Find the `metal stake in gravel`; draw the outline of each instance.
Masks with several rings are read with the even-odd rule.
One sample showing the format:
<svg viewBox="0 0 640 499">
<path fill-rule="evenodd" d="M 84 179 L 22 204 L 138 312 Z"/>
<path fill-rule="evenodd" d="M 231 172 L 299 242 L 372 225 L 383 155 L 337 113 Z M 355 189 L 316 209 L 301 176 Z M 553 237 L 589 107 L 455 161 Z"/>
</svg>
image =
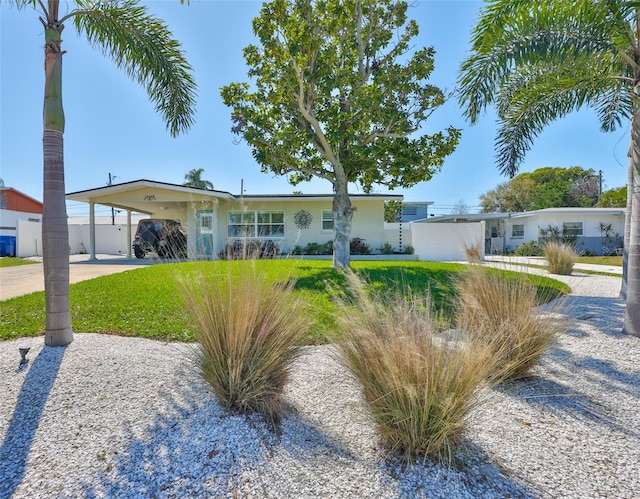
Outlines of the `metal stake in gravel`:
<svg viewBox="0 0 640 499">
<path fill-rule="evenodd" d="M 21 366 L 26 364 L 30 361 L 26 358 L 26 356 L 30 349 L 30 347 L 19 347 L 19 352 L 21 356 L 20 365 Z"/>
</svg>

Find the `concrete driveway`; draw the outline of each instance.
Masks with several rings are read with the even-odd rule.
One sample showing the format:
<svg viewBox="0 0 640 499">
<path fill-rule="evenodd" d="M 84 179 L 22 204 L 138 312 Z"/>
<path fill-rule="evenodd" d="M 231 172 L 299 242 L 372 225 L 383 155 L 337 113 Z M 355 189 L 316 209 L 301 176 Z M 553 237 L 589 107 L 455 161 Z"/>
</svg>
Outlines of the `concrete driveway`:
<svg viewBox="0 0 640 499">
<path fill-rule="evenodd" d="M 165 261 L 173 261 L 169 259 L 162 260 L 150 255 L 143 259 L 129 258 L 117 255 L 97 255 L 95 260 L 89 260 L 89 255 L 70 255 L 70 282 L 72 283 L 125 271 Z M 0 268 L 0 301 L 38 291 L 44 291 L 44 281 L 42 257 L 33 257 L 37 264 Z"/>
</svg>

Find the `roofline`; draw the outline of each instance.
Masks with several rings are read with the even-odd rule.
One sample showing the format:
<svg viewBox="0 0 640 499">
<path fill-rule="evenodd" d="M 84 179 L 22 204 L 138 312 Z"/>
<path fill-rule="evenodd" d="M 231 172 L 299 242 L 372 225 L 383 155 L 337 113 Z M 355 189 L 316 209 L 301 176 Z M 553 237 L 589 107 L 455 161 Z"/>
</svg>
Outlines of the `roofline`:
<svg viewBox="0 0 640 499">
<path fill-rule="evenodd" d="M 78 197 L 78 195 L 99 191 L 106 192 L 110 190 L 115 191 L 122 190 L 123 187 L 130 186 L 137 184 L 142 186 L 157 187 L 169 187 L 186 192 L 195 192 L 202 194 L 213 193 L 234 198 L 235 196 L 228 192 L 224 191 L 203 189 L 174 184 L 143 179 L 110 185 L 68 193 L 66 195 L 67 198 Z"/>
<path fill-rule="evenodd" d="M 19 190 L 12 187 L 8 187 L 4 186 L 6 187 L 0 187 L 0 191 L 12 191 L 17 193 L 43 206 L 43 202 L 38 200 Z"/>
<path fill-rule="evenodd" d="M 517 218 L 535 215 L 538 214 L 552 214 L 575 213 L 590 214 L 606 213 L 614 215 L 616 214 L 625 215 L 627 209 L 623 208 L 605 208 L 583 207 L 556 207 L 554 208 L 544 208 L 544 209 L 508 214 L 512 218 Z"/>
<path fill-rule="evenodd" d="M 235 195 L 225 191 L 196 188 L 180 185 L 143 179 L 132 181 L 73 192 L 66 194 L 66 198 L 71 199 L 77 198 L 90 193 L 105 192 L 113 191 L 116 192 L 122 190 L 128 186 L 138 185 L 142 186 L 166 188 L 166 187 L 185 192 L 189 192 L 201 194 L 209 194 L 237 201 L 246 200 L 263 200 L 302 199 L 333 199 L 334 194 L 279 194 Z M 402 200 L 404 195 L 394 194 L 348 194 L 351 199 L 369 199 Z"/>
</svg>

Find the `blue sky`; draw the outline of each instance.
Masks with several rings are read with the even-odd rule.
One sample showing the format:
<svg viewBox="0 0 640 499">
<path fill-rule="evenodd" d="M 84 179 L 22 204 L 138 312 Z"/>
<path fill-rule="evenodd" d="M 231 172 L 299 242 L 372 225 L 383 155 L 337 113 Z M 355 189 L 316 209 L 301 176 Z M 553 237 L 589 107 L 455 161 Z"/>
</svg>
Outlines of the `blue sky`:
<svg viewBox="0 0 640 499">
<path fill-rule="evenodd" d="M 186 172 L 197 167 L 205 169 L 204 178 L 213 182 L 216 189 L 239 193 L 242 179 L 247 194 L 280 194 L 300 190 L 305 193 L 330 193 L 331 185 L 319 180 L 292 187 L 285 178 L 261 173 L 248 147 L 230 132 L 230 112 L 222 103 L 218 89 L 229 82 L 247 80 L 242 49 L 254 40 L 250 21 L 258 14 L 262 2 L 252 1 L 191 0 L 190 6 L 180 4 L 179 0 L 145 1 L 152 13 L 165 20 L 185 51 L 199 87 L 196 123 L 189 133 L 172 139 L 141 88 L 77 34 L 69 21 L 63 34 L 64 61 L 63 76 L 63 96 L 66 118 L 65 146 L 66 192 L 72 192 L 106 185 L 111 172 L 115 183 L 146 179 L 182 184 Z M 0 174 L 5 184 L 42 200 L 42 157 L 43 29 L 33 9 L 19 10 L 0 0 Z M 433 179 L 406 190 L 395 190 L 409 201 L 433 201 L 432 214 L 451 213 L 455 204 L 462 200 L 473 212 L 479 207 L 479 195 L 508 180 L 497 172 L 494 157 L 495 116 L 490 112 L 473 127 L 466 123 L 455 98 L 431 115 L 424 128 L 426 134 L 450 125 L 463 129 L 460 144 Z M 628 146 L 628 127 L 609 134 L 600 132 L 594 113 L 586 109 L 552 125 L 536 141 L 520 171 L 531 171 L 544 166 L 579 166 L 603 171 L 605 189 L 623 186 L 626 182 L 626 153 Z M 430 81 L 448 91 L 454 90 L 459 64 L 468 55 L 470 32 L 483 2 L 464 0 L 419 1 L 408 14 L 418 22 L 421 32 L 414 45 L 436 47 L 435 69 Z M 68 203 L 68 215 L 80 215 L 89 211 L 86 204 Z M 388 192 L 383 186 L 375 192 Z"/>
</svg>

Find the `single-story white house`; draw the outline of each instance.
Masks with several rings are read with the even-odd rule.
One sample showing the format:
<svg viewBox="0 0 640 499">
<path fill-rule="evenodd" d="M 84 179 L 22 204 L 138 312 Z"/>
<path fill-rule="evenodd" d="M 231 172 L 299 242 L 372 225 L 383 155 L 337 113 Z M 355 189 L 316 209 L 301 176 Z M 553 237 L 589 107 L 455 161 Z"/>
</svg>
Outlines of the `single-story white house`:
<svg viewBox="0 0 640 499">
<path fill-rule="evenodd" d="M 550 229 L 557 230 L 560 235 L 575 237 L 577 250 L 593 252 L 598 255 L 614 253 L 623 246 L 625 212 L 624 208 L 549 208 L 534 211 L 515 213 L 488 213 L 433 216 L 413 223 L 456 223 L 485 222 L 485 253 L 492 254 L 514 251 L 520 244 L 533 241 L 540 242 L 544 239 L 544 233 Z"/>
<path fill-rule="evenodd" d="M 200 189 L 148 180 L 136 180 L 67 194 L 67 200 L 89 203 L 91 233 L 88 250 L 95 257 L 95 205 L 103 205 L 125 211 L 127 215 L 127 240 L 131 241 L 135 228 L 130 221 L 132 213 L 143 213 L 151 218 L 172 219 L 179 220 L 187 232 L 187 254 L 190 259 L 213 259 L 230 244 L 237 240 L 274 241 L 285 254 L 291 251 L 297 246 L 303 247 L 310 243 L 324 243 L 333 239 L 332 194 L 236 195 L 224 191 Z M 351 237 L 363 239 L 374 252 L 390 240 L 384 223 L 384 202 L 388 200 L 402 201 L 402 195 L 379 194 L 363 195 L 350 195 L 354 211 Z"/>
</svg>

